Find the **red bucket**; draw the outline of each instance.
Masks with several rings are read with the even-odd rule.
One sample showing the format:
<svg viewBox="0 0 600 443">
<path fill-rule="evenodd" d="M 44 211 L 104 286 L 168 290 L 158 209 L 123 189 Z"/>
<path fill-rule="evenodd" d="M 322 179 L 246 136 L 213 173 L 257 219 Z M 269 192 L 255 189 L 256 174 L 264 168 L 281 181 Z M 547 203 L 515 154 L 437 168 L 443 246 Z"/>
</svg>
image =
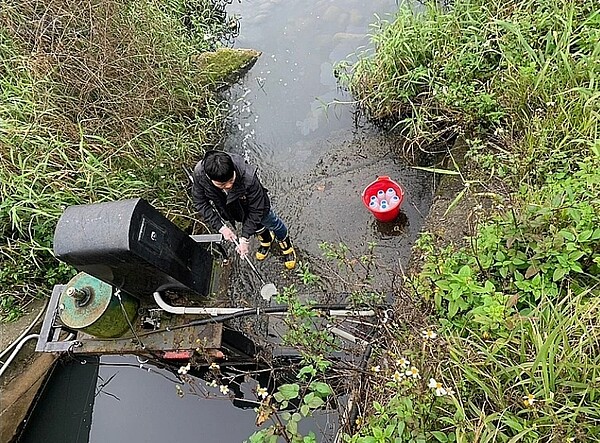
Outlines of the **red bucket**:
<svg viewBox="0 0 600 443">
<path fill-rule="evenodd" d="M 366 187 L 362 193 L 362 200 L 365 206 L 374 215 L 376 219 L 382 222 L 389 222 L 394 220 L 399 214 L 400 208 L 403 201 L 404 192 L 398 183 L 390 179 L 389 176 L 379 176 L 376 181 L 373 182 Z M 374 207 L 370 206 L 371 198 L 374 194 L 376 197 L 379 191 L 386 193 L 389 189 L 393 189 L 396 195 L 399 199 L 397 206 L 389 207 L 383 210 L 380 206 Z"/>
</svg>

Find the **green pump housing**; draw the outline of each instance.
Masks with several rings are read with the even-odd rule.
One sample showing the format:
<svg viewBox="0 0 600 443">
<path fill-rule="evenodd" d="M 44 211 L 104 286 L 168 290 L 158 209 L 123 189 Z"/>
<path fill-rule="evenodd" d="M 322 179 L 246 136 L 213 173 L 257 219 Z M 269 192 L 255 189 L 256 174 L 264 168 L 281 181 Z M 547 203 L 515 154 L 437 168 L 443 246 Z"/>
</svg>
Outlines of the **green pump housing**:
<svg viewBox="0 0 600 443">
<path fill-rule="evenodd" d="M 121 336 L 131 328 L 136 318 L 139 303 L 137 299 L 127 293 L 119 291 L 110 285 L 82 271 L 69 281 L 59 299 L 58 312 L 61 322 L 67 327 L 100 338 L 113 338 Z"/>
</svg>

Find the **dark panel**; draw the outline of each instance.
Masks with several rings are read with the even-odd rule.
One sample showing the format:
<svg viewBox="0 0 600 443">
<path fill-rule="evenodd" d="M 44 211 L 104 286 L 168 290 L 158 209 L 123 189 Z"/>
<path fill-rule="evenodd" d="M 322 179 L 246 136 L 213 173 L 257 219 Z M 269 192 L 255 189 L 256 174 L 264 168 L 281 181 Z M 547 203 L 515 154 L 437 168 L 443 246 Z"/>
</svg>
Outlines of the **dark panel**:
<svg viewBox="0 0 600 443">
<path fill-rule="evenodd" d="M 138 297 L 148 296 L 158 290 L 176 287 L 187 288 L 200 295 L 208 295 L 212 269 L 212 257 L 202 244 L 197 243 L 143 199 L 132 199 L 119 201 L 69 207 L 62 215 L 56 227 L 54 238 L 54 252 L 58 258 L 95 277 Z"/>
</svg>

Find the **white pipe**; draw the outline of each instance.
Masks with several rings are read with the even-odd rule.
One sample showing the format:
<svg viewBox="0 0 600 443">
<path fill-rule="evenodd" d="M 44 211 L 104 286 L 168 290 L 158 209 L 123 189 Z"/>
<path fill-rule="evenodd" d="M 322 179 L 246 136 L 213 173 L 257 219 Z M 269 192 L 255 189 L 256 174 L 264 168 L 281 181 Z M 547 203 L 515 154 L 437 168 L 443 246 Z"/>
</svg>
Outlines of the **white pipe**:
<svg viewBox="0 0 600 443">
<path fill-rule="evenodd" d="M 9 352 L 12 347 L 17 343 L 27 334 L 28 334 L 31 329 L 39 319 L 41 316 L 46 310 L 46 308 L 48 304 L 47 300 L 45 306 L 38 314 L 31 324 L 24 330 L 22 334 L 13 341 L 5 350 L 0 353 L 0 359 Z"/>
<path fill-rule="evenodd" d="M 355 317 L 374 316 L 375 312 L 372 310 L 357 311 L 355 310 L 330 310 L 328 315 L 334 316 L 351 317 Z"/>
<path fill-rule="evenodd" d="M 186 314 L 195 315 L 209 315 L 214 316 L 234 314 L 238 312 L 249 310 L 246 308 L 215 308 L 193 307 L 178 307 L 167 304 L 158 291 L 154 293 L 154 299 L 158 306 L 165 311 L 174 314 L 182 315 Z M 329 314 L 332 316 L 358 317 L 367 316 L 374 316 L 375 312 L 372 310 L 359 311 L 349 310 L 328 310 Z M 269 314 L 282 314 L 280 313 L 266 313 Z"/>
<path fill-rule="evenodd" d="M 0 378 L 4 373 L 9 365 L 16 356 L 26 342 L 31 339 L 38 338 L 39 338 L 39 334 L 32 334 L 22 339 L 13 352 L 0 369 Z"/>
<path fill-rule="evenodd" d="M 173 314 L 177 314 L 181 315 L 186 314 L 199 315 L 209 315 L 214 316 L 234 314 L 235 313 L 246 310 L 245 308 L 214 308 L 192 307 L 178 307 L 167 304 L 161 296 L 159 292 L 154 292 L 154 299 L 158 306 L 165 311 Z"/>
<path fill-rule="evenodd" d="M 332 333 L 352 343 L 356 344 L 365 345 L 369 343 L 365 341 L 348 332 L 333 326 L 329 325 L 328 326 L 328 330 Z"/>
</svg>

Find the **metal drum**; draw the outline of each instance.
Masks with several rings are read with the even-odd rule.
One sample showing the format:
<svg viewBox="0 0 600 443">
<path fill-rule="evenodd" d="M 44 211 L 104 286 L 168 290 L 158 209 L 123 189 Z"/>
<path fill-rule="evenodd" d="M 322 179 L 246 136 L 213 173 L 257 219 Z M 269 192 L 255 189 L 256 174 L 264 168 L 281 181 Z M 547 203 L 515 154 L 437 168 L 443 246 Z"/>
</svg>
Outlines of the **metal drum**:
<svg viewBox="0 0 600 443">
<path fill-rule="evenodd" d="M 129 323 L 133 324 L 137 313 L 138 305 L 137 299 L 123 292 L 120 293 L 120 301 L 112 286 L 88 274 L 81 272 L 71 279 L 60 297 L 58 312 L 61 320 L 68 328 L 81 331 L 98 338 L 112 338 L 121 336 L 130 329 Z"/>
</svg>

